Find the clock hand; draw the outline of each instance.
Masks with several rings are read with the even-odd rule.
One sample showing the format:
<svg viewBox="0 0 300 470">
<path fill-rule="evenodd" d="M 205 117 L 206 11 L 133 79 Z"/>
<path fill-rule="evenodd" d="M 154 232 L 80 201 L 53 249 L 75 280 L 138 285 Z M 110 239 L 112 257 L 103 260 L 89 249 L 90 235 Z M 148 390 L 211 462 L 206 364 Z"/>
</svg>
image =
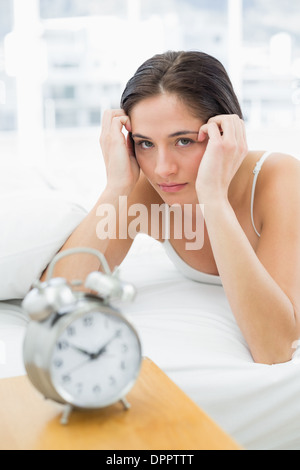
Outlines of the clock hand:
<svg viewBox="0 0 300 470">
<path fill-rule="evenodd" d="M 119 332 L 121 330 L 119 330 L 117 331 L 116 331 L 112 338 L 111 338 L 102 346 L 98 352 L 92 355 L 92 360 L 97 359 L 103 354 L 104 354 L 108 345 L 119 336 Z"/>
<path fill-rule="evenodd" d="M 119 332 L 117 331 L 114 336 L 107 341 L 100 349 L 97 353 L 91 353 L 77 346 L 70 343 L 69 344 L 70 347 L 75 350 L 89 357 L 88 358 L 88 359 L 82 363 L 76 366 L 70 371 L 67 373 L 71 374 L 76 370 L 84 366 L 90 362 L 95 360 L 99 358 L 105 351 L 107 346 L 118 336 Z"/>
<path fill-rule="evenodd" d="M 88 359 L 81 363 L 76 366 L 72 369 L 66 373 L 64 373 L 64 377 L 66 375 L 70 375 L 75 371 L 88 364 L 91 360 L 91 358 Z"/>
<path fill-rule="evenodd" d="M 102 349 L 96 354 L 91 354 L 72 345 L 69 346 L 74 347 L 77 351 L 77 349 L 81 352 L 88 356 L 89 358 L 77 365 L 69 371 L 63 375 L 70 375 L 75 371 L 86 365 L 91 362 L 97 359 L 101 354 L 105 352 L 105 348 L 114 338 L 114 336 L 110 341 L 106 343 L 105 347 L 100 348 Z"/>
<path fill-rule="evenodd" d="M 87 351 L 77 346 L 70 343 L 69 342 L 69 346 L 73 349 L 87 356 L 91 359 L 93 359 L 94 354 Z"/>
<path fill-rule="evenodd" d="M 88 359 L 76 366 L 67 373 L 71 374 L 76 370 L 84 366 L 90 362 L 98 359 L 101 355 L 105 353 L 106 349 L 106 348 L 119 334 L 119 329 L 114 335 L 114 336 L 107 341 L 100 349 L 97 353 L 90 353 L 87 351 L 77 346 L 70 343 L 69 344 L 70 347 L 75 350 L 89 357 L 88 358 Z"/>
</svg>

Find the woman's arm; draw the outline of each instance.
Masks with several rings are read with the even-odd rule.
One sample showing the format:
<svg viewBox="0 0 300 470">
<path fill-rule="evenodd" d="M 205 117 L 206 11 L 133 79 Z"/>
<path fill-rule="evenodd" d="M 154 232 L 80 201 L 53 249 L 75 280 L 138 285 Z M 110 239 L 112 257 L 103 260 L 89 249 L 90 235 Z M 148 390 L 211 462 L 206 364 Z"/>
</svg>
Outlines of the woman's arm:
<svg viewBox="0 0 300 470">
<path fill-rule="evenodd" d="M 253 249 L 238 221 L 227 197 L 229 184 L 246 153 L 243 125 L 238 122 L 237 117 L 217 117 L 201 130 L 210 137 L 205 161 L 200 165 L 197 186 L 199 201 L 205 204 L 205 220 L 215 259 L 229 303 L 256 362 L 271 364 L 289 361 L 293 353 L 293 342 L 300 337 L 300 227 L 299 216 L 300 198 L 299 181 L 300 175 L 299 164 L 289 162 L 290 171 L 282 171 L 283 164 L 272 171 L 264 188 L 262 208 L 262 229 L 260 241 L 256 253 Z M 210 175 L 214 175 L 214 183 Z"/>
<path fill-rule="evenodd" d="M 130 123 L 129 119 L 122 110 L 105 111 L 102 126 L 102 131 L 100 140 L 107 173 L 107 184 L 105 189 L 93 209 L 71 235 L 60 251 L 76 247 L 88 247 L 96 249 L 105 254 L 112 239 L 99 237 L 99 227 L 104 219 L 107 226 L 114 227 L 119 219 L 119 214 L 124 212 L 125 208 L 120 206 L 120 201 L 125 197 L 130 199 L 135 198 L 135 188 L 140 172 L 129 141 L 122 132 L 123 126 L 130 132 Z M 100 263 L 95 256 L 87 254 L 80 254 L 64 258 L 55 266 L 54 275 L 66 278 L 70 281 L 74 279 L 85 279 L 90 272 L 100 269 Z M 113 259 L 106 259 L 113 269 L 115 263 L 122 261 L 130 247 L 132 240 L 127 237 L 119 241 L 114 252 Z M 42 280 L 47 276 L 47 270 L 43 273 Z M 101 210 L 101 208 L 109 207 L 109 211 Z M 125 218 L 127 221 L 127 214 L 122 214 Z M 116 230 L 116 239 L 118 236 L 118 230 Z"/>
<path fill-rule="evenodd" d="M 114 219 L 114 213 L 119 219 L 119 197 L 118 193 L 106 189 L 102 194 L 94 207 L 87 216 L 74 231 L 60 250 L 61 252 L 71 248 L 80 247 L 87 247 L 95 249 L 105 254 L 111 241 L 109 238 L 101 239 L 98 236 L 98 224 L 101 224 L 101 219 L 105 216 L 99 217 L 99 208 L 104 205 L 109 205 L 111 209 L 109 212 Z M 89 273 L 101 269 L 100 262 L 95 256 L 88 254 L 77 254 L 62 259 L 56 264 L 53 275 L 56 277 L 64 277 L 70 281 L 79 279 L 84 280 Z M 118 248 L 118 257 L 120 263 L 131 246 L 132 240 L 127 239 L 120 241 Z M 114 227 L 115 220 L 110 220 L 106 214 L 104 222 Z M 47 269 L 43 274 L 41 281 L 45 280 L 47 275 Z M 106 259 L 112 270 L 113 267 L 110 259 Z"/>
<path fill-rule="evenodd" d="M 280 273 L 276 270 L 267 269 L 252 248 L 239 223 L 229 203 L 223 201 L 218 204 L 205 206 L 205 219 L 209 236 L 216 262 L 226 294 L 234 314 L 248 344 L 255 361 L 268 364 L 285 362 L 290 360 L 293 352 L 292 344 L 299 336 L 299 313 L 294 306 L 296 293 L 285 293 L 280 282 Z M 260 255 L 264 255 L 263 249 L 259 249 Z M 263 239 L 261 243 L 267 243 Z M 277 253 L 272 254 L 276 257 Z"/>
</svg>

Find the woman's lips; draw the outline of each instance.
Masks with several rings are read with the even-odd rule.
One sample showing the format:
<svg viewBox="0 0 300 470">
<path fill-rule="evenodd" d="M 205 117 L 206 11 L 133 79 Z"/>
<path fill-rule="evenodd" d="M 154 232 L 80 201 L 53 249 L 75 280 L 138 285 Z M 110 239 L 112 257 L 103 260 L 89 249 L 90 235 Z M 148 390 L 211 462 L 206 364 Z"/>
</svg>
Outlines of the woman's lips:
<svg viewBox="0 0 300 470">
<path fill-rule="evenodd" d="M 164 192 L 171 193 L 175 193 L 180 191 L 186 187 L 187 183 L 181 184 L 177 183 L 171 184 L 160 184 L 158 185 L 160 189 Z"/>
</svg>

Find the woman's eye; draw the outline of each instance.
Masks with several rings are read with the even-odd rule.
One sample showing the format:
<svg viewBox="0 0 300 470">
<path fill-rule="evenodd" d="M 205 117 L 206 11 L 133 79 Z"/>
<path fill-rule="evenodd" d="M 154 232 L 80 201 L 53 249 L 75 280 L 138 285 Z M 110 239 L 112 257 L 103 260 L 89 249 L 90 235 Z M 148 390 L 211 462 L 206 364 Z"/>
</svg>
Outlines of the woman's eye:
<svg viewBox="0 0 300 470">
<path fill-rule="evenodd" d="M 142 141 L 137 144 L 143 149 L 148 149 L 153 147 L 153 146 L 152 142 L 148 141 Z"/>
<path fill-rule="evenodd" d="M 185 147 L 191 144 L 192 143 L 191 139 L 184 138 L 177 140 L 177 145 L 181 147 Z"/>
</svg>

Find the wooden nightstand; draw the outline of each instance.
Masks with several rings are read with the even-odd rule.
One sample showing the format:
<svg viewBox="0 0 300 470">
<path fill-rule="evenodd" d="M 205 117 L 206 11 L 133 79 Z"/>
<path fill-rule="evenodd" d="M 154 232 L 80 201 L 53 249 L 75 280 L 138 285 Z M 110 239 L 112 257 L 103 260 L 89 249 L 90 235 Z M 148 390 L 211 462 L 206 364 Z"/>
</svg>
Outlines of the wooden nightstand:
<svg viewBox="0 0 300 470">
<path fill-rule="evenodd" d="M 120 403 L 96 412 L 85 413 L 78 411 L 72 412 L 68 426 L 59 424 L 63 407 L 51 401 L 46 401 L 33 387 L 26 376 L 0 380 L 0 450 L 146 450 L 240 450 L 241 448 L 227 435 L 150 360 L 145 357 L 138 381 L 127 397 L 131 407 L 127 412 Z"/>
</svg>

